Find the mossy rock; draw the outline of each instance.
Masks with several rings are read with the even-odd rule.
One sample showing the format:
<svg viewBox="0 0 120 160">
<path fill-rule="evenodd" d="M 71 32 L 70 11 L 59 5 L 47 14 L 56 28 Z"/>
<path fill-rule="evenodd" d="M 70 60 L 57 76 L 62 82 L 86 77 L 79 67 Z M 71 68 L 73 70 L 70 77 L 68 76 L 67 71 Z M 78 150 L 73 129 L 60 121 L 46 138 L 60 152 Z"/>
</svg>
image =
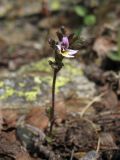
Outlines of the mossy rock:
<svg viewBox="0 0 120 160">
<path fill-rule="evenodd" d="M 0 79 L 0 102 L 4 103 L 5 105 L 6 103 L 13 104 L 34 104 L 41 105 L 41 106 L 51 101 L 51 97 L 52 79 L 52 75 L 53 73 L 51 68 L 49 65 L 48 60 L 51 58 L 46 58 L 42 60 L 23 67 L 16 73 L 16 77 L 12 77 L 12 78 L 8 77 L 4 77 Z M 86 78 L 83 73 L 80 63 L 73 59 L 72 60 L 66 59 L 64 59 L 64 66 L 58 74 L 57 78 L 56 87 L 56 94 L 63 98 L 68 98 L 71 93 L 78 98 L 81 97 L 83 98 L 87 96 L 87 98 L 91 96 L 95 93 L 95 85 Z"/>
</svg>

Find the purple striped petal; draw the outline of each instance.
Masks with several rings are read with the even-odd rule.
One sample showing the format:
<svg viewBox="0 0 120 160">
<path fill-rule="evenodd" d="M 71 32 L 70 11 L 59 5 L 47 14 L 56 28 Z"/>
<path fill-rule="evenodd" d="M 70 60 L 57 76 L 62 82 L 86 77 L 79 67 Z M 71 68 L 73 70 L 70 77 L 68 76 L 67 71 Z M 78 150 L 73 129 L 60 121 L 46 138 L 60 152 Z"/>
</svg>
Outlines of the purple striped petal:
<svg viewBox="0 0 120 160">
<path fill-rule="evenodd" d="M 69 41 L 67 36 L 65 36 L 62 38 L 61 45 L 64 49 L 67 49 L 69 46 Z"/>
</svg>

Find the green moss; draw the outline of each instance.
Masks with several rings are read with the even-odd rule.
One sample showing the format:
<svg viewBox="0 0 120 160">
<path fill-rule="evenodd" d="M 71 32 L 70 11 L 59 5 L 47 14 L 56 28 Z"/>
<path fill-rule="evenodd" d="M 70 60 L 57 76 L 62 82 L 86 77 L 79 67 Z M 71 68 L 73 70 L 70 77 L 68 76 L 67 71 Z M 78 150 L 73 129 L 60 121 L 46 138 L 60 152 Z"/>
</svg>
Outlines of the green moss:
<svg viewBox="0 0 120 160">
<path fill-rule="evenodd" d="M 12 96 L 15 92 L 16 91 L 12 88 L 7 88 L 6 91 L 5 95 L 7 96 L 5 97 L 8 97 Z"/>
<path fill-rule="evenodd" d="M 6 98 L 3 94 L 1 97 L 0 95 L 0 100 L 4 100 Z"/>
<path fill-rule="evenodd" d="M 3 88 L 4 86 L 5 90 L 5 94 L 4 92 L 0 97 L 1 100 L 6 99 L 9 97 L 10 97 L 15 94 L 16 96 L 24 98 L 28 101 L 36 101 L 37 97 L 37 95 L 41 93 L 40 86 L 42 86 L 42 84 L 46 83 L 51 87 L 52 87 L 52 83 L 53 75 L 51 67 L 49 65 L 48 60 L 51 58 L 46 58 L 31 64 L 32 65 L 27 65 L 22 71 L 23 74 L 26 73 L 30 74 L 31 71 L 32 75 L 35 78 L 32 78 L 33 82 L 34 88 L 33 88 L 29 91 L 26 90 L 26 83 L 22 82 L 19 82 L 19 90 L 16 90 L 16 88 L 13 88 L 5 85 L 4 83 L 5 82 L 1 80 L 0 83 L 0 87 Z M 76 76 L 80 76 L 83 75 L 83 71 L 82 71 L 81 67 L 77 61 L 73 59 L 64 59 L 63 64 L 64 62 L 64 66 L 62 69 L 59 73 L 57 77 L 56 86 L 56 91 L 58 92 L 60 88 L 60 87 L 64 87 L 68 82 L 73 81 Z M 37 72 L 34 76 L 32 72 L 33 71 Z M 41 71 L 42 73 L 42 74 L 40 73 Z"/>
<path fill-rule="evenodd" d="M 52 58 L 47 59 L 49 58 L 44 58 L 46 59 L 43 59 L 37 62 L 33 63 L 31 63 L 31 64 L 26 66 L 21 69 L 21 72 L 25 72 L 23 73 L 28 72 L 30 73 L 31 72 L 39 72 L 50 73 L 51 69 L 50 65 L 49 64 L 48 60 Z"/>
<path fill-rule="evenodd" d="M 18 84 L 20 87 L 24 87 L 25 85 L 25 84 L 21 82 Z"/>
<path fill-rule="evenodd" d="M 53 60 L 53 58 L 45 58 L 37 62 L 30 64 L 32 65 L 27 65 L 27 66 L 22 68 L 20 72 L 25 73 L 30 73 L 34 72 L 38 73 L 41 72 L 45 74 L 39 78 L 40 77 L 35 78 L 35 82 L 40 83 L 40 80 L 41 82 L 44 78 L 45 81 L 49 79 L 47 78 L 45 78 L 43 77 L 50 76 L 52 77 L 52 71 L 50 66 L 48 62 L 49 60 Z M 73 59 L 72 60 L 70 59 L 65 59 L 63 60 L 64 66 L 62 69 L 62 74 L 64 71 L 68 74 L 66 75 L 70 75 L 70 77 L 76 76 L 80 75 L 79 76 L 83 75 L 83 72 L 81 67 L 77 61 Z"/>
<path fill-rule="evenodd" d="M 4 82 L 2 81 L 0 81 L 0 87 L 3 87 L 4 86 Z"/>
<path fill-rule="evenodd" d="M 39 94 L 35 91 L 28 91 L 30 92 L 25 92 L 25 97 L 27 101 L 35 101 L 37 97 L 37 94 Z"/>
<path fill-rule="evenodd" d="M 79 76 L 83 75 L 83 71 L 81 67 L 80 68 L 79 64 L 74 64 L 77 62 L 75 61 L 71 62 L 69 62 L 71 61 L 67 59 L 63 62 L 65 62 L 65 66 L 64 64 L 67 74 L 68 72 L 70 76 L 74 77 L 75 76 Z M 72 62 L 76 62 L 74 63 Z M 77 65 L 78 65 L 78 66 L 77 67 Z"/>
<path fill-rule="evenodd" d="M 37 76 L 34 77 L 34 82 L 38 84 L 41 84 L 41 78 Z"/>
<path fill-rule="evenodd" d="M 38 82 L 37 84 L 38 80 L 40 80 L 39 82 L 42 82 L 40 81 L 42 80 L 38 79 L 39 78 L 35 79 L 35 83 L 36 81 L 35 86 L 29 91 L 28 91 L 24 88 L 26 88 L 26 84 L 24 82 L 20 82 L 18 85 L 20 86 L 20 89 L 18 90 L 15 89 L 17 88 L 14 88 L 7 86 L 4 87 L 5 92 L 0 96 L 0 100 L 7 100 L 7 98 L 12 97 L 14 95 L 18 96 L 16 97 L 21 97 L 26 99 L 28 101 L 35 101 L 37 97 L 37 95 L 41 93 L 40 86 L 40 85 Z M 0 84 L 2 88 L 4 84 L 4 83 L 5 82 L 0 81 L 1 82 Z M 34 84 L 34 81 L 33 82 Z"/>
<path fill-rule="evenodd" d="M 20 97 L 24 97 L 25 93 L 22 91 L 16 91 L 16 95 Z"/>
<path fill-rule="evenodd" d="M 36 95 L 41 93 L 39 86 L 35 86 L 31 91 L 25 91 L 27 92 L 23 91 L 16 91 L 16 95 L 20 97 L 24 97 L 27 101 L 35 101 L 37 97 L 38 96 Z"/>
<path fill-rule="evenodd" d="M 46 72 L 50 72 L 50 68 L 49 64 L 46 63 L 48 63 L 46 59 L 43 60 L 39 62 L 35 63 L 32 65 L 30 66 L 34 69 L 32 70 L 35 71 L 38 70 L 36 71 Z"/>
<path fill-rule="evenodd" d="M 56 91 L 58 92 L 60 87 L 62 87 L 66 85 L 69 81 L 69 77 L 64 77 L 60 75 L 58 75 L 56 82 Z M 41 77 L 41 81 L 47 83 L 48 85 L 52 87 L 52 77 L 53 79 L 52 75 L 50 76 L 46 75 L 45 77 Z"/>
<path fill-rule="evenodd" d="M 56 90 L 58 93 L 59 88 L 64 86 L 69 82 L 69 78 L 60 76 L 57 78 L 56 85 Z"/>
<path fill-rule="evenodd" d="M 43 77 L 41 77 L 41 81 L 46 83 L 50 85 L 52 84 L 52 74 L 51 76 L 47 75 Z"/>
<path fill-rule="evenodd" d="M 2 100 L 7 99 L 7 98 L 12 96 L 13 94 L 14 96 L 15 90 L 13 88 L 7 87 L 5 88 L 5 92 L 1 97 L 0 95 L 0 100 Z"/>
<path fill-rule="evenodd" d="M 58 75 L 56 82 L 56 91 L 58 92 L 60 87 L 62 87 L 66 85 L 70 80 L 69 81 L 69 77 L 64 77 L 60 75 Z M 41 85 L 43 82 L 47 83 L 51 88 L 52 86 L 52 77 L 53 79 L 52 75 L 50 76 L 51 75 L 48 75 L 41 77 L 38 79 L 38 83 L 40 78 Z"/>
<path fill-rule="evenodd" d="M 28 101 L 35 101 L 38 93 L 36 92 L 38 91 L 35 91 L 31 90 L 33 91 L 24 92 L 22 91 L 16 92 L 17 96 L 22 97 L 23 97 Z"/>
</svg>

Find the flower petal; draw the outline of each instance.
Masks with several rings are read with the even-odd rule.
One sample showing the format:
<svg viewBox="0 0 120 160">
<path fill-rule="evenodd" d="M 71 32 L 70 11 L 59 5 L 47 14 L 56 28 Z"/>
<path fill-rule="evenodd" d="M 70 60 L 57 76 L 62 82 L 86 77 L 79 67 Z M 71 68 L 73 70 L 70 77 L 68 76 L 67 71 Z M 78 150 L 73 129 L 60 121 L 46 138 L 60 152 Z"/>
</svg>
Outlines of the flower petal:
<svg viewBox="0 0 120 160">
<path fill-rule="evenodd" d="M 73 55 L 77 53 L 79 51 L 77 50 L 67 49 L 67 52 L 69 52 L 69 55 Z"/>
<path fill-rule="evenodd" d="M 61 46 L 67 49 L 69 46 L 69 41 L 67 36 L 65 36 L 62 38 L 61 45 Z"/>
<path fill-rule="evenodd" d="M 60 52 L 61 50 L 61 45 L 59 44 L 60 45 L 56 45 L 57 48 Z"/>
<path fill-rule="evenodd" d="M 59 45 L 56 45 L 59 55 L 60 54 L 65 57 L 70 58 L 74 58 L 74 53 L 75 55 L 78 51 L 79 50 L 74 50 L 70 49 L 62 50 L 62 48 L 61 44 L 57 44 Z"/>
<path fill-rule="evenodd" d="M 67 58 L 71 57 L 75 57 L 72 55 L 70 55 L 68 51 L 65 51 L 60 53 L 61 54 L 65 57 L 69 57 Z"/>
<path fill-rule="evenodd" d="M 67 54 L 69 55 L 62 55 L 65 57 L 70 58 L 74 58 L 74 56 Z"/>
</svg>

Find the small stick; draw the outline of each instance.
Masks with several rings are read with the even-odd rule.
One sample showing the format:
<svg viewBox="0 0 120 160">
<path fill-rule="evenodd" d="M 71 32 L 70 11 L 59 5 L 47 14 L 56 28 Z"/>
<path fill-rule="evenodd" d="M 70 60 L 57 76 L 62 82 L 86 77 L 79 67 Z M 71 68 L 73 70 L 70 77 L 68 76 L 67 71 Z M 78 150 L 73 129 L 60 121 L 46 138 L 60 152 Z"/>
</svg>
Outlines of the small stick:
<svg viewBox="0 0 120 160">
<path fill-rule="evenodd" d="M 71 154 L 70 160 L 73 160 L 74 150 L 74 149 L 73 147 Z"/>
<path fill-rule="evenodd" d="M 100 149 L 100 146 L 101 140 L 99 136 L 98 141 L 96 151 L 97 155 Z"/>
<path fill-rule="evenodd" d="M 82 108 L 84 109 L 80 112 L 80 116 L 83 117 L 86 111 L 90 108 L 93 103 L 98 102 L 102 99 L 100 98 L 106 94 L 104 93 L 102 93 L 102 94 L 96 97 L 85 106 L 85 108 Z"/>
</svg>

